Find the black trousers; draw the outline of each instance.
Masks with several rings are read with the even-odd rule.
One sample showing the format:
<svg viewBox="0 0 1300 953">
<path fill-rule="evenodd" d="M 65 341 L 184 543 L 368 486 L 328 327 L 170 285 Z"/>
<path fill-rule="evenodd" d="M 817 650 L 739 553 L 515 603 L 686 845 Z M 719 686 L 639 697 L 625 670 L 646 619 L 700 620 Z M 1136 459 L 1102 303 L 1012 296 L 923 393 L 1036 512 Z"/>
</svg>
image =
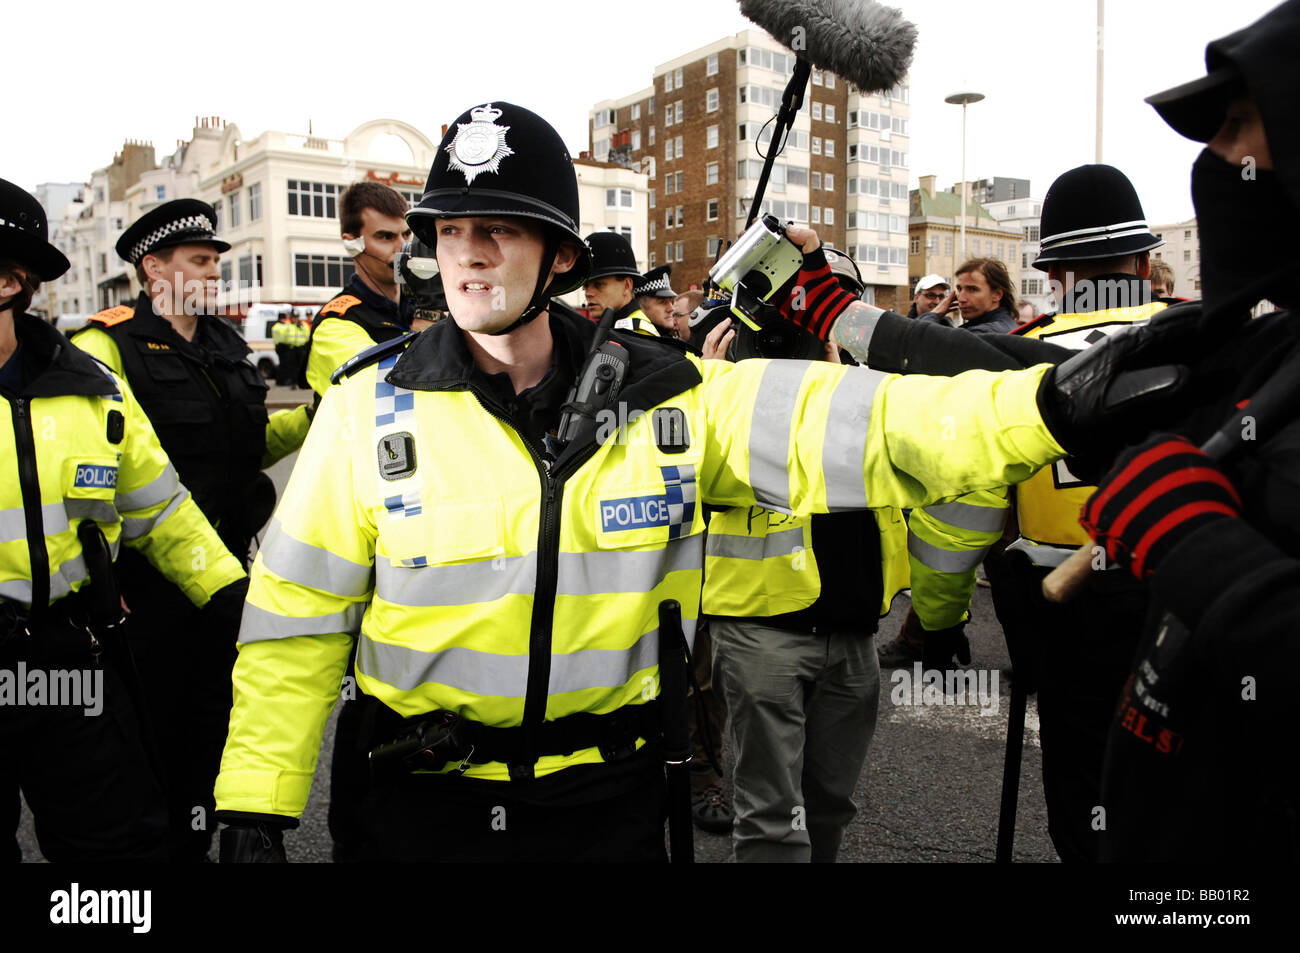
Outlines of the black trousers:
<svg viewBox="0 0 1300 953">
<path fill-rule="evenodd" d="M 274 348 L 277 356 L 277 365 L 275 378 L 277 385 L 282 386 L 293 383 L 293 376 L 296 372 L 296 359 L 292 356 L 295 350 L 287 344 L 275 344 Z"/>
<path fill-rule="evenodd" d="M 33 670 L 88 673 L 97 699 L 95 705 L 30 705 L 0 704 L 0 795 L 11 839 L 18 825 L 20 789 L 31 808 L 40 849 L 51 862 L 167 861 L 166 820 L 162 791 L 147 757 L 135 708 L 116 669 L 98 662 L 88 653 L 49 653 L 37 642 L 21 650 L 0 651 L 0 670 L 17 675 L 20 659 L 30 680 Z M 11 840 L 8 859 L 19 860 L 16 840 Z"/>
<path fill-rule="evenodd" d="M 368 861 L 429 862 L 665 862 L 666 791 L 662 764 L 644 752 L 635 756 L 645 761 L 638 785 L 588 803 L 572 803 L 572 795 L 561 803 L 541 803 L 512 795 L 510 783 L 481 782 L 470 787 L 441 775 L 414 775 L 377 776 L 367 794 L 364 816 L 366 840 L 361 859 Z M 566 769 L 598 774 L 602 766 Z"/>
<path fill-rule="evenodd" d="M 176 862 L 201 862 L 207 856 L 215 827 L 213 790 L 227 734 L 232 701 L 231 674 L 237 651 L 234 639 L 218 643 L 207 637 L 200 613 L 183 594 L 134 553 L 125 550 L 119 560 L 119 578 L 130 610 L 128 633 L 141 675 L 148 711 L 159 752 L 167 805 L 171 859 Z"/>
<path fill-rule="evenodd" d="M 1108 732 L 1146 620 L 1148 593 L 1122 570 L 1093 574 L 1075 599 L 1065 604 L 1050 603 L 1042 596 L 1041 585 L 1050 569 L 1033 566 L 1022 552 L 991 555 L 985 564 L 997 613 L 1012 655 L 1015 678 L 1037 684 L 1044 795 L 1048 810 L 1049 835 L 1063 862 L 1097 862 L 1106 822 L 1101 795 L 1101 775 Z"/>
</svg>

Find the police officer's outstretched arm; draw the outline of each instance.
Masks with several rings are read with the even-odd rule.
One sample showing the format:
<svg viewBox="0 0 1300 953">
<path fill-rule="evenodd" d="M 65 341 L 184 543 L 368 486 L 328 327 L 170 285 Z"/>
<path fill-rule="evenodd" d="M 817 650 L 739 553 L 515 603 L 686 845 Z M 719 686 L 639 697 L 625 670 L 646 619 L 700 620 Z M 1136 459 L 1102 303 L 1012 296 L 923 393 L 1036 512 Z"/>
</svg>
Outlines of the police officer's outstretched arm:
<svg viewBox="0 0 1300 953">
<path fill-rule="evenodd" d="M 340 387 L 330 389 L 320 406 L 296 466 L 255 561 L 240 636 L 240 649 L 234 672 L 234 702 L 228 738 L 215 791 L 219 819 L 243 828 L 294 826 L 305 807 L 326 720 L 339 695 L 352 645 L 373 591 L 376 529 L 373 516 L 354 501 L 367 497 L 354 484 L 358 461 L 367 456 L 368 419 L 360 406 L 350 408 Z M 241 843 L 262 843 L 262 837 L 248 834 Z M 359 471 L 373 479 L 373 459 L 369 471 Z"/>
</svg>

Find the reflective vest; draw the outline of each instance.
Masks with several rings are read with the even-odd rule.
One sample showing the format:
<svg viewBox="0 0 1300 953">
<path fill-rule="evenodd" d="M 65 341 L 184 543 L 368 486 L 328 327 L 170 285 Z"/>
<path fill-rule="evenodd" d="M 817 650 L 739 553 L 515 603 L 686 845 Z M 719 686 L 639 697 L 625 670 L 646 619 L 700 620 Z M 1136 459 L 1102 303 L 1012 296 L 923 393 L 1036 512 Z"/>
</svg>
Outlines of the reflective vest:
<svg viewBox="0 0 1300 953">
<path fill-rule="evenodd" d="M 400 337 L 410 330 L 388 314 L 383 314 L 355 295 L 344 291 L 325 304 L 313 318 L 308 343 L 309 351 L 299 375 L 299 386 L 307 386 L 322 397 L 330 383 L 330 377 L 342 364 L 373 345 Z"/>
<path fill-rule="evenodd" d="M 577 439 L 550 469 L 543 464 L 491 396 L 459 376 L 470 360 L 458 327 L 445 321 L 410 339 L 403 354 L 359 365 L 327 392 L 253 569 L 234 676 L 235 706 L 216 794 L 218 809 L 299 815 L 305 806 L 321 736 L 356 638 L 358 685 L 404 717 L 446 708 L 481 724 L 512 728 L 584 712 L 604 714 L 657 696 L 658 604 L 676 598 L 689 638 L 698 619 L 704 553 L 702 504 L 782 510 L 797 514 L 918 504 L 1020 479 L 1063 452 L 1041 423 L 1034 396 L 1046 366 L 1015 373 L 903 378 L 820 363 L 787 361 L 705 362 L 626 332 L 615 332 L 632 359 L 619 411 Z M 536 776 L 603 760 L 597 748 L 538 759 Z M 935 406 L 952 407 L 953 439 L 939 455 Z M 506 781 L 505 764 L 470 764 L 466 776 Z M 550 327 L 588 339 L 595 329 L 552 319 Z"/>
<path fill-rule="evenodd" d="M 289 346 L 293 343 L 292 339 L 296 326 L 293 322 L 277 321 L 272 328 L 272 340 L 275 345 L 284 345 Z"/>
<path fill-rule="evenodd" d="M 1083 482 L 1070 472 L 1064 461 L 1056 461 L 1016 488 L 1019 532 L 1022 538 L 1036 545 L 1074 549 L 1089 543 L 1089 537 L 1078 522 L 1081 509 L 1095 488 Z M 1019 333 L 1026 337 L 1036 338 L 1066 347 L 1081 350 L 1132 323 L 1145 320 L 1169 306 L 1164 302 L 1154 301 L 1139 306 L 1050 315 L 1025 326 Z"/>
<path fill-rule="evenodd" d="M 733 507 L 711 515 L 705 545 L 705 569 L 701 608 L 704 614 L 748 618 L 780 615 L 813 606 L 821 594 L 821 580 L 811 534 L 811 516 L 796 516 L 758 507 Z M 878 614 L 886 614 L 894 596 L 909 585 L 906 552 L 906 530 L 900 509 L 888 508 L 873 511 L 879 530 L 884 597 Z"/>
<path fill-rule="evenodd" d="M 97 521 L 115 558 L 122 543 L 142 554 L 196 605 L 204 605 L 212 593 L 245 575 L 178 479 L 138 402 L 126 384 L 80 350 L 68 348 L 61 334 L 35 318 L 20 314 L 15 321 L 25 349 L 52 356 L 45 370 L 18 395 L 0 391 L 0 460 L 8 471 L 0 482 L 0 597 L 30 607 L 33 599 L 33 552 L 48 564 L 47 602 L 52 602 L 83 587 L 89 577 L 76 530 L 83 520 Z M 38 500 L 43 539 L 29 540 L 26 502 Z"/>
<path fill-rule="evenodd" d="M 976 582 L 976 574 L 990 547 L 1000 539 L 1010 505 L 1006 486 L 972 492 L 950 502 L 916 508 L 909 514 L 907 547 L 909 557 L 913 607 L 924 631 L 936 631 L 957 625 L 968 618 L 970 602 Z"/>
</svg>

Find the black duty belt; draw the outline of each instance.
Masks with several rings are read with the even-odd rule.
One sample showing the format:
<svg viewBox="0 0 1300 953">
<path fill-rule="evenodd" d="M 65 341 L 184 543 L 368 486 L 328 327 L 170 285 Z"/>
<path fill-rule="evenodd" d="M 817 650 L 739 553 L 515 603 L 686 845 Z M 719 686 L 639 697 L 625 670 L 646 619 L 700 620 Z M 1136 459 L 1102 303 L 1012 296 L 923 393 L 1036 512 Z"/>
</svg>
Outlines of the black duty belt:
<svg viewBox="0 0 1300 953">
<path fill-rule="evenodd" d="M 32 619 L 28 606 L 0 597 L 0 655 L 27 658 L 34 656 L 49 658 L 85 658 L 99 655 L 101 648 L 99 641 L 91 630 L 88 616 L 76 593 L 66 596 L 51 605 L 39 620 Z"/>
<path fill-rule="evenodd" d="M 371 750 L 370 759 L 376 767 L 436 772 L 453 763 L 461 773 L 472 764 L 504 763 L 512 767 L 533 765 L 540 756 L 566 755 L 588 748 L 597 748 L 606 762 L 622 760 L 635 752 L 637 739 L 655 740 L 663 734 L 659 702 L 652 701 L 642 704 L 628 705 L 607 714 L 577 713 L 542 723 L 530 736 L 522 726 L 494 727 L 470 721 L 450 711 L 441 710 L 407 719 L 393 741 Z"/>
</svg>

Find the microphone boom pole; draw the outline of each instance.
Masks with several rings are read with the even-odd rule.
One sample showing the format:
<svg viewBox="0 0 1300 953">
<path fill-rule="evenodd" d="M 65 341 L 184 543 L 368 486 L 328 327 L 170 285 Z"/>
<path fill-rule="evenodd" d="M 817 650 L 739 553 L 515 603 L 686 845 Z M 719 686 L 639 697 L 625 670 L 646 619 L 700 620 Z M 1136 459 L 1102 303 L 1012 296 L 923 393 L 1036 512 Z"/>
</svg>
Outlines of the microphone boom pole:
<svg viewBox="0 0 1300 953">
<path fill-rule="evenodd" d="M 775 125 L 746 224 L 747 229 L 757 218 L 776 156 L 779 151 L 778 144 L 783 144 L 784 135 L 792 128 L 798 112 L 802 108 L 804 97 L 811 71 L 811 63 L 803 57 L 797 57 L 794 72 L 783 93 L 781 105 L 777 114 Z"/>
</svg>

